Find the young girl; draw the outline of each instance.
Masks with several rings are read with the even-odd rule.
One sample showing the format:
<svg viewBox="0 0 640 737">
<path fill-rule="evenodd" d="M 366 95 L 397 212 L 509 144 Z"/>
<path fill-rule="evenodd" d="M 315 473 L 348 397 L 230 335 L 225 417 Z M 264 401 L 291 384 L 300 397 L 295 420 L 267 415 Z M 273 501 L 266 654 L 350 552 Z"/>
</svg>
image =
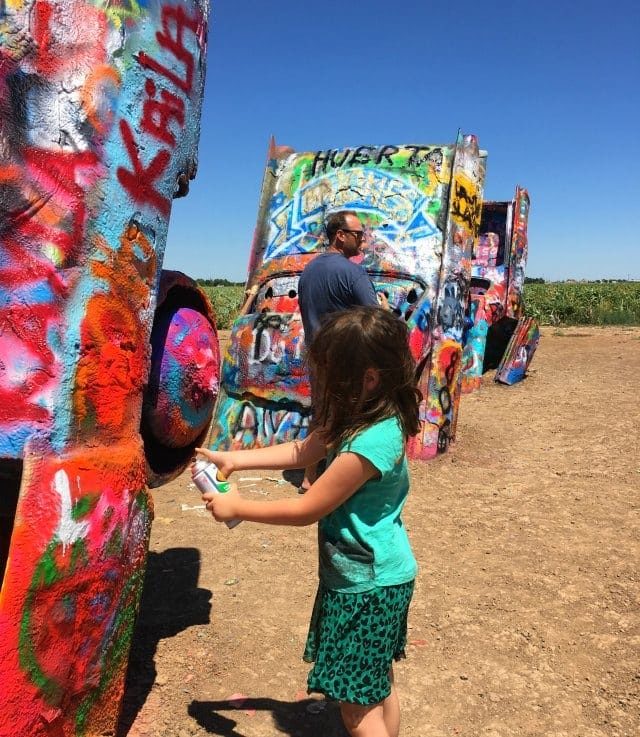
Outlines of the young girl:
<svg viewBox="0 0 640 737">
<path fill-rule="evenodd" d="M 306 467 L 327 457 L 328 467 L 303 496 L 266 502 L 243 499 L 234 487 L 226 494 L 204 494 L 207 506 L 217 521 L 239 519 L 270 524 L 301 526 L 318 522 L 320 580 L 304 655 L 305 662 L 315 662 L 308 678 L 308 692 L 319 692 L 340 702 L 341 714 L 349 734 L 355 737 L 398 737 L 400 713 L 393 677 L 392 661 L 404 657 L 408 613 L 417 567 L 400 515 L 410 486 L 404 447 L 406 439 L 418 431 L 418 403 L 421 396 L 414 382 L 414 364 L 408 348 L 406 325 L 391 313 L 377 307 L 358 307 L 332 315 L 315 337 L 309 349 L 315 429 L 303 440 L 255 450 L 215 452 L 200 448 L 196 450 L 214 462 L 223 474 L 250 469 L 293 469 Z"/>
</svg>

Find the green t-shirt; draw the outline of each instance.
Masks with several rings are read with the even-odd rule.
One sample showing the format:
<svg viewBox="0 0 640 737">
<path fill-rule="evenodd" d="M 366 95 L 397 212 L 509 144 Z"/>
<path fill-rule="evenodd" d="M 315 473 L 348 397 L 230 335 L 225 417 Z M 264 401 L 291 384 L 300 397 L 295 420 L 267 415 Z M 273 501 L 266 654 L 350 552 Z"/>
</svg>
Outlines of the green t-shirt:
<svg viewBox="0 0 640 737">
<path fill-rule="evenodd" d="M 369 480 L 344 503 L 320 521 L 318 526 L 319 560 L 319 574 L 322 584 L 332 590 L 348 593 L 361 593 L 377 587 L 402 584 L 414 579 L 417 572 L 417 565 L 400 515 L 409 490 L 409 479 L 404 440 L 400 424 L 396 418 L 389 418 L 374 424 L 340 446 L 337 453 L 354 452 L 366 459 L 380 471 L 380 477 Z"/>
</svg>

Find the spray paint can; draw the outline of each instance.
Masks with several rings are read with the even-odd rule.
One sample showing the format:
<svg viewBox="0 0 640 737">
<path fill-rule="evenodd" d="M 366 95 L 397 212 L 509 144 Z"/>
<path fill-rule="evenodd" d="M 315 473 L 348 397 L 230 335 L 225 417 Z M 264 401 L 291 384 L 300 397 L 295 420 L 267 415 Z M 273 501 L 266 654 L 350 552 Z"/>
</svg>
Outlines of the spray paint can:
<svg viewBox="0 0 640 737">
<path fill-rule="evenodd" d="M 203 460 L 198 460 L 194 462 L 193 482 L 202 494 L 210 492 L 217 493 L 226 493 L 229 489 L 229 483 L 220 472 L 214 463 Z M 239 524 L 241 520 L 229 520 L 225 522 L 229 530 Z"/>
</svg>

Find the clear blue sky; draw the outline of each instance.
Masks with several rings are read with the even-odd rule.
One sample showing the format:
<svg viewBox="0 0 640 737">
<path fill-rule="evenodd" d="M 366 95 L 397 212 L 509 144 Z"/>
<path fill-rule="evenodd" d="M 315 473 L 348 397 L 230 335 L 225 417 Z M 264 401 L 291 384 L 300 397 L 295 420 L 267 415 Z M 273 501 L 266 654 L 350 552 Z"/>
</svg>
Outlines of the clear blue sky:
<svg viewBox="0 0 640 737">
<path fill-rule="evenodd" d="M 174 202 L 164 265 L 196 277 L 245 278 L 269 136 L 300 151 L 369 144 L 452 143 L 458 129 L 478 135 L 480 147 L 488 151 L 485 199 L 510 200 L 517 183 L 528 188 L 531 198 L 528 275 L 553 279 L 640 278 L 640 3 L 635 0 L 596 1 L 540 0 L 432 2 L 428 0 L 367 1 L 331 0 L 212 0 L 206 86 L 199 153 L 199 170 L 188 197 Z"/>
</svg>

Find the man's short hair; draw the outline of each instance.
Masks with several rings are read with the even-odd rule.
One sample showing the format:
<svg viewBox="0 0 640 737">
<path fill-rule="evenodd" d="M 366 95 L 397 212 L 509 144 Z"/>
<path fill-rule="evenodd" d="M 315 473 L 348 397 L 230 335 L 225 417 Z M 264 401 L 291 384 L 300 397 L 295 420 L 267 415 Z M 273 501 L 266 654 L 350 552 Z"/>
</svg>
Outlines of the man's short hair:
<svg viewBox="0 0 640 737">
<path fill-rule="evenodd" d="M 357 217 L 356 211 L 344 210 L 330 214 L 326 221 L 325 229 L 330 246 L 334 241 L 338 230 L 347 228 L 347 224 L 346 220 L 347 216 L 353 216 Z"/>
</svg>

